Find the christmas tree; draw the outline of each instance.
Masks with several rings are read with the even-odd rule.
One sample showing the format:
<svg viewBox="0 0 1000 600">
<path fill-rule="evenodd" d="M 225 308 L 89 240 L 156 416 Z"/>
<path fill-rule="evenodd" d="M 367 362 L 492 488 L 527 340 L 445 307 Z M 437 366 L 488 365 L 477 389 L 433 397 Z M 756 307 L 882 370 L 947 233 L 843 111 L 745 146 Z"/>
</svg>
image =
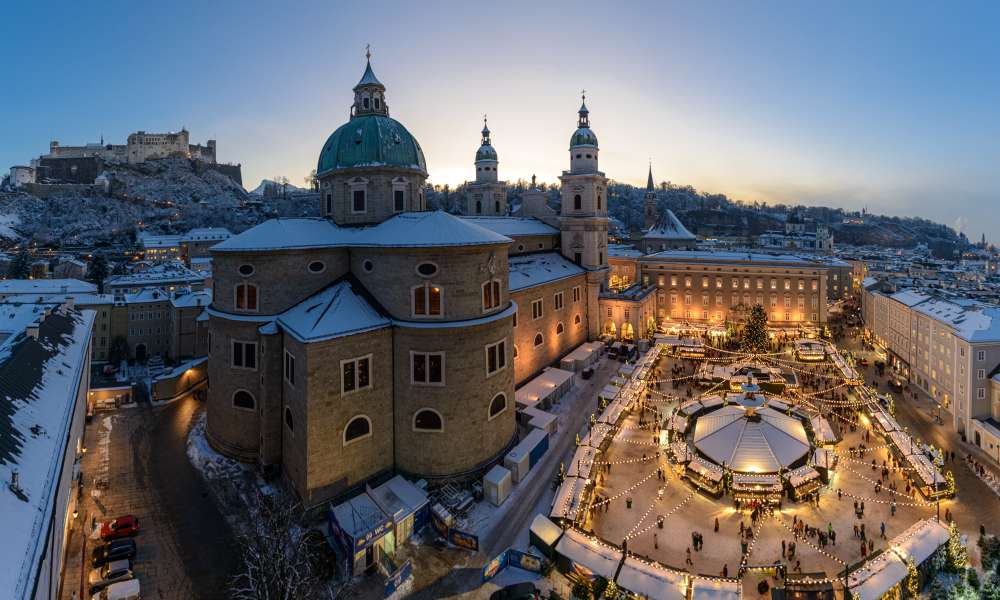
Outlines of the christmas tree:
<svg viewBox="0 0 1000 600">
<path fill-rule="evenodd" d="M 956 525 L 952 523 L 949 529 L 949 537 L 947 545 L 947 567 L 953 572 L 957 572 L 963 570 L 968 564 L 968 554 L 966 549 L 961 540 L 961 535 Z"/>
<path fill-rule="evenodd" d="M 917 598 L 919 591 L 919 574 L 912 558 L 908 562 L 908 571 L 906 581 L 906 598 Z"/>
<path fill-rule="evenodd" d="M 755 304 L 751 310 L 742 333 L 741 346 L 741 351 L 751 354 L 759 354 L 764 353 L 768 350 L 767 316 L 766 312 L 761 304 Z"/>
</svg>

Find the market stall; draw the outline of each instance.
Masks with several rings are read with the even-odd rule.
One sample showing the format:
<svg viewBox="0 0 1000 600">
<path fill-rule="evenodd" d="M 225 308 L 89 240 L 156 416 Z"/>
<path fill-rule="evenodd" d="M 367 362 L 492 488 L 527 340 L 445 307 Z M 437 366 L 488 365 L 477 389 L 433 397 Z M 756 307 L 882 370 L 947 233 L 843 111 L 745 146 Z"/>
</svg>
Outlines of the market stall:
<svg viewBox="0 0 1000 600">
<path fill-rule="evenodd" d="M 722 482 L 723 476 L 723 472 L 722 468 L 708 461 L 696 456 L 692 456 L 686 467 L 684 475 L 694 485 L 704 491 L 716 497 L 721 496 L 723 489 Z"/>
<path fill-rule="evenodd" d="M 569 574 L 589 580 L 599 576 L 609 580 L 613 580 L 617 571 L 622 555 L 621 551 L 606 544 L 596 538 L 590 537 L 574 529 L 568 529 L 561 537 L 555 548 L 556 564 L 561 573 Z"/>
<path fill-rule="evenodd" d="M 732 497 L 738 503 L 758 502 L 762 504 L 780 505 L 783 493 L 783 487 L 779 476 L 775 473 L 760 473 L 756 474 L 744 473 L 734 473 L 732 477 Z"/>
<path fill-rule="evenodd" d="M 790 488 L 792 498 L 801 501 L 807 498 L 822 487 L 821 475 L 817 470 L 807 465 L 791 470 L 784 476 Z"/>
<path fill-rule="evenodd" d="M 685 600 L 688 583 L 688 577 L 686 573 L 669 569 L 661 565 L 645 561 L 629 555 L 622 564 L 615 581 L 618 586 L 636 596 L 650 600 Z"/>
</svg>

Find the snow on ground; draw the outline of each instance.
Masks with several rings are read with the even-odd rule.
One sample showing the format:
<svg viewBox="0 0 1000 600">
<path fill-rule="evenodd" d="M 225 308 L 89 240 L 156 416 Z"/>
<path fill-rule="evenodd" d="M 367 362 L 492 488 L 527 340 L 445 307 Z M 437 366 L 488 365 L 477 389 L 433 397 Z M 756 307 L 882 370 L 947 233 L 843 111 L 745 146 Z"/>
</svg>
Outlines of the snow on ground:
<svg viewBox="0 0 1000 600">
<path fill-rule="evenodd" d="M 9 213 L 5 214 L 0 214 L 0 237 L 10 239 L 17 239 L 21 237 L 13 228 L 14 226 L 19 225 L 21 221 L 19 216 L 14 213 Z"/>
<path fill-rule="evenodd" d="M 242 474 L 246 466 L 235 460 L 222 455 L 210 447 L 205 436 L 206 415 L 204 411 L 197 419 L 189 434 L 187 442 L 187 454 L 192 464 L 209 480 L 234 478 Z"/>
</svg>

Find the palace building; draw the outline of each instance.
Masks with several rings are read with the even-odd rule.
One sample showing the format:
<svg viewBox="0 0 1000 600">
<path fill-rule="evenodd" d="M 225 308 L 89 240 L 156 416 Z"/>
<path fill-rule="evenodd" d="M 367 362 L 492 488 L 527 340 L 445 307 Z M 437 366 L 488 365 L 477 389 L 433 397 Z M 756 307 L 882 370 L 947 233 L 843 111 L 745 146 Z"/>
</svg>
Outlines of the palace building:
<svg viewBox="0 0 1000 600">
<path fill-rule="evenodd" d="M 209 390 L 207 404 L 207 437 L 219 452 L 280 472 L 307 507 L 339 497 L 396 473 L 431 479 L 477 476 L 502 458 L 516 440 L 514 388 L 600 332 L 599 294 L 607 273 L 607 179 L 598 169 L 598 144 L 584 103 L 569 144 L 570 166 L 560 176 L 564 201 L 560 215 L 510 217 L 496 151 L 484 123 L 468 218 L 428 209 L 423 190 L 428 175 L 422 147 L 404 125 L 390 117 L 385 85 L 376 78 L 369 61 L 355 91 L 348 121 L 332 133 L 320 149 L 317 169 L 322 217 L 270 220 L 212 246 L 214 297 L 209 311 Z"/>
</svg>

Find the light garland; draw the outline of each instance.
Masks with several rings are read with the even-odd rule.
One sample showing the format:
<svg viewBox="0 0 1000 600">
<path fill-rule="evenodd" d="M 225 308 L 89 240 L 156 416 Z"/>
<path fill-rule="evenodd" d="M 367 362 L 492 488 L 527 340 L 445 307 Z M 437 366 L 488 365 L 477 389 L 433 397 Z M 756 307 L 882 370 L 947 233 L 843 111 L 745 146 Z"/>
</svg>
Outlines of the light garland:
<svg viewBox="0 0 1000 600">
<path fill-rule="evenodd" d="M 638 523 L 626 537 L 626 539 L 632 539 L 643 535 L 652 529 L 657 524 L 659 517 L 663 517 L 664 520 L 682 508 L 694 498 L 695 492 L 691 491 L 680 503 L 667 512 L 661 515 L 657 515 L 657 520 L 641 530 L 636 530 L 639 524 Z M 649 510 L 647 510 L 648 515 Z M 643 519 L 645 519 L 645 514 Z"/>
<path fill-rule="evenodd" d="M 809 540 L 807 536 L 800 536 L 798 532 L 775 513 L 775 520 L 781 525 L 792 533 L 796 540 L 802 540 L 809 546 L 821 554 L 837 562 L 842 566 L 846 567 L 848 563 L 847 563 L 838 557 L 826 551 L 816 544 Z"/>
</svg>

